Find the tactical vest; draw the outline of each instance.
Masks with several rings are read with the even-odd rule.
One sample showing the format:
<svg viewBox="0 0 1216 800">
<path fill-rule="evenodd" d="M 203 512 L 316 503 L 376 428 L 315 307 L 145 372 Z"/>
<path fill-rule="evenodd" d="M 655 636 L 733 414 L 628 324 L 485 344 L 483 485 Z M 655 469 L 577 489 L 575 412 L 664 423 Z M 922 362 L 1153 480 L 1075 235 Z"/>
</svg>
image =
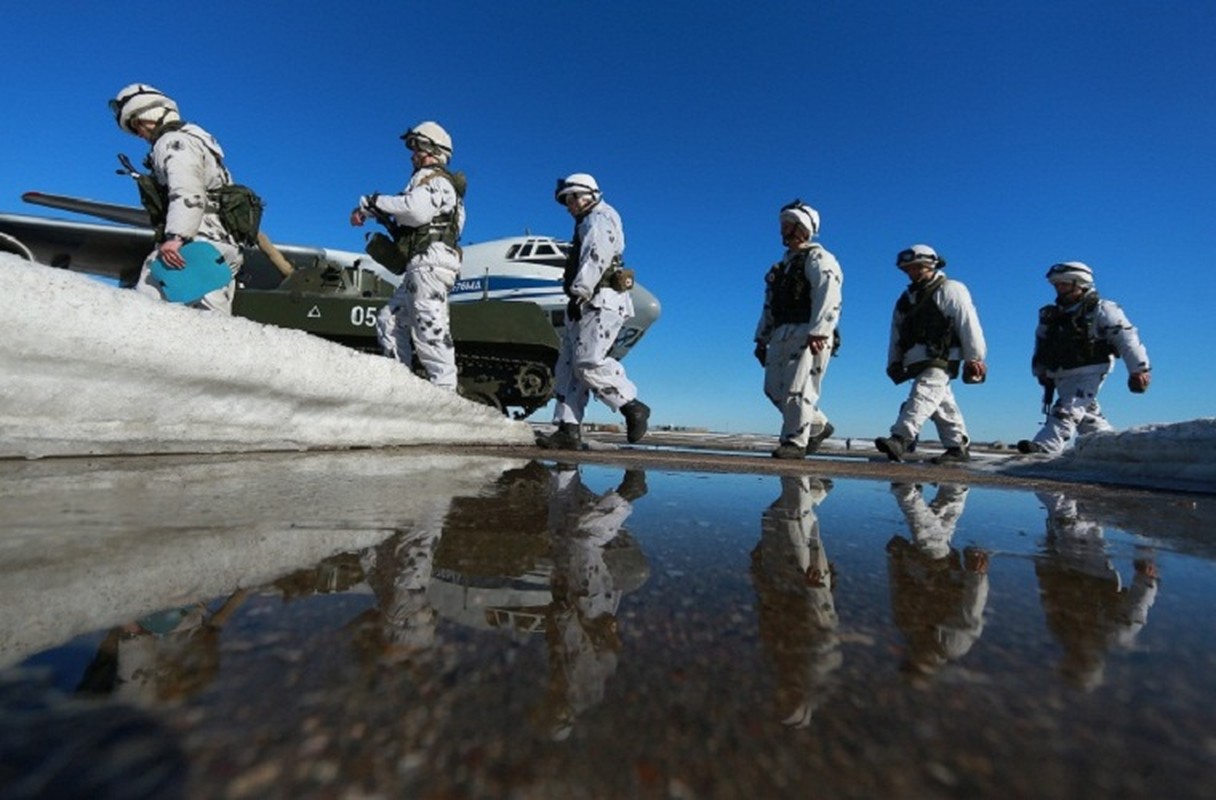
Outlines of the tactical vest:
<svg viewBox="0 0 1216 800">
<path fill-rule="evenodd" d="M 1116 352 L 1109 344 L 1091 335 L 1099 301 L 1098 292 L 1091 290 L 1070 310 L 1054 303 L 1041 308 L 1039 313 L 1040 323 L 1046 328 L 1044 337 L 1036 341 L 1035 363 L 1049 370 L 1068 369 L 1082 366 L 1107 363 Z"/>
<path fill-rule="evenodd" d="M 453 173 L 440 165 L 431 165 L 425 168 L 433 170 L 432 174 L 423 179 L 418 185 L 423 185 L 440 176 L 447 178 L 451 183 L 457 194 L 457 204 L 451 211 L 438 214 L 427 223 L 416 227 L 398 227 L 395 231 L 395 241 L 407 262 L 422 253 L 434 242 L 442 242 L 459 253 L 459 213 L 467 188 L 467 181 L 461 172 Z"/>
<path fill-rule="evenodd" d="M 765 279 L 770 288 L 770 310 L 774 326 L 793 324 L 804 324 L 810 322 L 812 311 L 811 287 L 805 272 L 805 266 L 811 250 L 807 249 L 795 255 L 791 259 L 774 264 Z"/>
<path fill-rule="evenodd" d="M 932 299 L 946 282 L 945 275 L 938 273 L 916 292 L 916 300 L 912 299 L 911 290 L 903 294 L 897 302 L 896 310 L 902 317 L 898 332 L 898 343 L 901 351 L 906 352 L 917 344 L 925 345 L 929 359 L 909 366 L 909 372 L 917 372 L 929 367 L 945 368 L 953 375 L 957 370 L 957 361 L 949 361 L 949 353 L 952 348 L 960 345 L 958 334 L 952 323 Z"/>
</svg>

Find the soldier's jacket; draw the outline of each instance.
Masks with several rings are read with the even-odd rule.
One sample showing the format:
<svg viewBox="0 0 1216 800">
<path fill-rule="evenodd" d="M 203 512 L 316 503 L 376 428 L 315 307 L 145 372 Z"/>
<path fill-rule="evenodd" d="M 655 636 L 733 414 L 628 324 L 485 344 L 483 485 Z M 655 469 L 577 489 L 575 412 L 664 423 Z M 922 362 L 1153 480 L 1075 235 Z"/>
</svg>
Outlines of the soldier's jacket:
<svg viewBox="0 0 1216 800">
<path fill-rule="evenodd" d="M 904 315 L 901 308 L 920 299 L 918 286 L 909 286 L 897 303 L 892 319 L 887 363 L 911 367 L 937 361 L 982 361 L 986 359 L 986 343 L 976 308 L 965 285 L 958 281 L 947 279 L 932 290 L 932 296 L 928 298 L 948 323 L 956 343 L 952 342 L 945 353 L 935 352 L 937 348 L 928 341 L 900 342 L 904 337 Z M 911 336 L 915 340 L 923 337 Z M 939 269 L 938 275 L 945 276 Z"/>
<path fill-rule="evenodd" d="M 424 167 L 414 172 L 409 182 L 399 195 L 376 195 L 375 205 L 379 210 L 392 216 L 397 225 L 404 228 L 418 228 L 430 224 L 437 216 L 454 213 L 456 217 L 457 236 L 463 231 L 466 217 L 464 205 L 446 171 L 431 167 Z M 458 250 L 441 241 L 434 241 L 420 254 L 411 259 L 409 268 L 427 266 L 443 268 L 454 274 L 460 273 L 461 255 Z"/>
<path fill-rule="evenodd" d="M 237 245 L 218 217 L 216 204 L 208 202 L 207 193 L 232 182 L 227 169 L 222 165 L 223 151 L 212 135 L 194 123 L 187 123 L 181 127 L 164 132 L 156 139 L 151 153 L 149 166 L 157 182 L 166 189 L 168 202 L 165 223 L 165 237 L 176 235 L 187 239 L 202 238 Z"/>
<path fill-rule="evenodd" d="M 1075 303 L 1067 306 L 1052 304 L 1040 309 L 1032 367 L 1032 371 L 1037 378 L 1053 378 L 1090 373 L 1103 374 L 1111 369 L 1114 353 L 1121 357 L 1131 375 L 1150 370 L 1149 356 L 1135 328 L 1120 307 L 1112 301 L 1100 298 L 1092 290 Z"/>
<path fill-rule="evenodd" d="M 579 252 L 570 255 L 578 259 L 569 281 L 568 294 L 598 309 L 612 311 L 626 318 L 633 316 L 634 310 L 631 295 L 613 288 L 604 281 L 605 273 L 622 263 L 625 241 L 621 220 L 617 210 L 601 199 L 576 221 L 574 241 Z"/>
<path fill-rule="evenodd" d="M 767 344 L 776 328 L 781 324 L 806 324 L 808 336 L 831 338 L 839 323 L 842 304 L 843 273 L 834 255 L 817 243 L 811 243 L 806 249 L 787 250 L 781 262 L 774 265 L 766 276 L 764 303 L 754 337 L 755 341 Z M 805 287 L 796 291 L 805 291 L 807 296 L 794 302 L 810 301 L 806 322 L 783 323 L 774 312 L 791 299 L 777 296 L 785 287 Z M 797 268 L 801 261 L 801 276 L 788 276 L 789 270 Z M 788 280 L 792 277 L 806 280 Z"/>
</svg>

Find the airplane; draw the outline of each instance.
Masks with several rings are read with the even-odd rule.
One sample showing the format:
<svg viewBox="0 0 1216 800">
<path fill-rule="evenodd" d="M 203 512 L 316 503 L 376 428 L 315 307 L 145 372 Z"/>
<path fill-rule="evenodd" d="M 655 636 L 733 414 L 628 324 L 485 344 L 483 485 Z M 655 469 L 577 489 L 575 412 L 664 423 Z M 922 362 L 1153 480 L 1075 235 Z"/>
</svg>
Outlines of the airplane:
<svg viewBox="0 0 1216 800">
<path fill-rule="evenodd" d="M 567 301 L 561 281 L 571 242 L 548 236 L 527 234 L 463 246 L 463 268 L 450 294 L 452 333 L 456 345 L 459 390 L 465 397 L 490 405 L 521 420 L 548 403 L 554 388 L 553 368 L 557 357 Z M 262 233 L 258 247 L 246 248 L 233 305 L 234 315 L 277 326 L 301 330 L 365 352 L 380 353 L 375 321 L 401 279 L 364 253 L 313 246 L 273 243 Z M 154 241 L 146 210 L 141 207 L 28 191 L 21 196 L 24 202 L 95 217 L 104 223 L 0 212 L 0 250 L 57 268 L 99 276 L 125 288 L 133 287 Z M 624 324 L 610 353 L 617 360 L 629 353 L 661 314 L 659 299 L 637 282 L 631 292 L 636 315 Z"/>
</svg>

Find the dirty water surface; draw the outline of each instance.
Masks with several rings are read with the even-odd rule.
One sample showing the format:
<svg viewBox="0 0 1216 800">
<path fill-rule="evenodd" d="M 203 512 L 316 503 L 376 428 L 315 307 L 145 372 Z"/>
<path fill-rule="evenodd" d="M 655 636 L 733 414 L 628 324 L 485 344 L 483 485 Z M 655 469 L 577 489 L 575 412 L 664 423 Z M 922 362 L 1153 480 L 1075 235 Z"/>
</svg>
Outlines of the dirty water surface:
<svg viewBox="0 0 1216 800">
<path fill-rule="evenodd" d="M 953 474 L 909 471 L 907 482 L 813 474 L 740 474 L 421 451 L 0 462 L 0 797 L 235 797 L 705 797 L 814 796 L 823 797 L 1205 797 L 1216 761 L 1216 645 L 1210 620 L 1215 573 L 1209 496 L 970 485 Z"/>
</svg>

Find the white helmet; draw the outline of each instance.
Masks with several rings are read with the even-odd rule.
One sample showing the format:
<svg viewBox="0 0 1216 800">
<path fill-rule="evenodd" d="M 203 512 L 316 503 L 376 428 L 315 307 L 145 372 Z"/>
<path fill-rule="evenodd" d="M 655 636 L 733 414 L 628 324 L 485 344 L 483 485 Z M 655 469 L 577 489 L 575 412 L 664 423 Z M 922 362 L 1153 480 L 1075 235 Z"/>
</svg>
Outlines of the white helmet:
<svg viewBox="0 0 1216 800">
<path fill-rule="evenodd" d="M 439 157 L 445 162 L 451 157 L 453 150 L 452 139 L 445 129 L 437 123 L 432 121 L 424 121 L 414 126 L 400 137 L 410 150 L 430 153 Z"/>
<path fill-rule="evenodd" d="M 108 103 L 119 127 L 134 134 L 133 123 L 137 121 L 150 120 L 160 124 L 181 120 L 177 104 L 162 92 L 147 84 L 137 83 L 124 88 Z"/>
<path fill-rule="evenodd" d="M 564 205 L 566 196 L 572 194 L 588 194 L 592 195 L 593 202 L 598 202 L 602 194 L 594 177 L 586 173 L 574 173 L 562 179 L 558 179 L 554 197 L 558 203 Z"/>
<path fill-rule="evenodd" d="M 925 264 L 934 269 L 944 266 L 946 262 L 932 247 L 922 244 L 915 244 L 910 247 L 900 251 L 897 255 L 896 266 L 900 268 L 913 264 Z"/>
<path fill-rule="evenodd" d="M 820 226 L 820 216 L 817 211 L 799 199 L 796 199 L 782 207 L 779 217 L 780 221 L 791 220 L 805 228 L 812 237 L 818 234 Z"/>
<path fill-rule="evenodd" d="M 1045 275 L 1047 279 L 1051 284 L 1066 283 L 1075 283 L 1088 289 L 1094 285 L 1093 271 L 1089 266 L 1081 262 L 1059 262 L 1052 266 Z"/>
</svg>

